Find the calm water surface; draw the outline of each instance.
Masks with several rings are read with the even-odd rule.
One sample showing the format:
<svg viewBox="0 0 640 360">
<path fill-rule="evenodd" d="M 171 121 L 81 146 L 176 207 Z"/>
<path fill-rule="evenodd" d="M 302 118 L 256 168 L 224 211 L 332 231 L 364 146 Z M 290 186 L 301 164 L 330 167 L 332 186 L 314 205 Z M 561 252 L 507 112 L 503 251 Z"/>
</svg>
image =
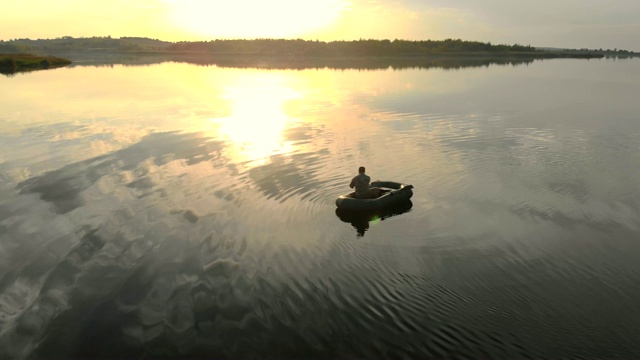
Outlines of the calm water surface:
<svg viewBox="0 0 640 360">
<path fill-rule="evenodd" d="M 640 60 L 550 60 L 518 66 L 495 66 L 457 69 L 353 70 L 279 70 L 224 68 L 178 63 L 138 66 L 72 67 L 0 78 L 0 352 L 1 358 L 206 356 L 219 357 L 541 358 L 627 358 L 640 356 L 640 165 Z M 372 178 L 414 184 L 414 198 L 395 211 L 370 218 L 337 216 L 334 203 L 362 164 Z"/>
</svg>

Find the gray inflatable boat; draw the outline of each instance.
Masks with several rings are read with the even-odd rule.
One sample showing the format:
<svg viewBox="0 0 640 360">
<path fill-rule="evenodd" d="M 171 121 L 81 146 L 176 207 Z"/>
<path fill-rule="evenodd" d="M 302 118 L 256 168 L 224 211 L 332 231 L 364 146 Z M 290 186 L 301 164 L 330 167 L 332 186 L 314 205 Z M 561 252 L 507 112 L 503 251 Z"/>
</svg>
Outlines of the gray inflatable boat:
<svg viewBox="0 0 640 360">
<path fill-rule="evenodd" d="M 409 199 L 413 196 L 412 185 L 389 181 L 375 181 L 370 184 L 371 187 L 377 187 L 381 189 L 381 194 L 378 198 L 372 199 L 359 199 L 355 197 L 355 192 L 339 196 L 336 200 L 336 205 L 339 209 L 352 210 L 371 210 L 380 209 Z"/>
</svg>

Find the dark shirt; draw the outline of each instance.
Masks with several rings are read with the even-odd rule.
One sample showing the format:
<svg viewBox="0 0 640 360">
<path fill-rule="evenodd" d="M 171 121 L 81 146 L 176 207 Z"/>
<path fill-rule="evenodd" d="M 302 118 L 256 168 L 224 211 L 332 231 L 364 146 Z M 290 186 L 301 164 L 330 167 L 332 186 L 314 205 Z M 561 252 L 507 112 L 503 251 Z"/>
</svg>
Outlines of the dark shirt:
<svg viewBox="0 0 640 360">
<path fill-rule="evenodd" d="M 351 180 L 350 186 L 351 188 L 355 187 L 356 196 L 367 196 L 370 188 L 370 177 L 363 173 L 360 173 Z"/>
</svg>

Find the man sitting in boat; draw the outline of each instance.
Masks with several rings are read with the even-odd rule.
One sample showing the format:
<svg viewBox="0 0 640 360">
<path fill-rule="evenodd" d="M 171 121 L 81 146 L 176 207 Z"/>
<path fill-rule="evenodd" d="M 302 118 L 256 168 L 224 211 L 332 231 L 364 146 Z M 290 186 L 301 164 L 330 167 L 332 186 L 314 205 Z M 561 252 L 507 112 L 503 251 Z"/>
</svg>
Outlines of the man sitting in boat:
<svg viewBox="0 0 640 360">
<path fill-rule="evenodd" d="M 370 177 L 365 174 L 365 167 L 361 166 L 358 171 L 360 173 L 352 179 L 350 184 L 350 188 L 355 188 L 355 197 L 359 199 L 370 199 L 379 197 L 380 193 L 380 189 L 376 187 L 370 187 Z"/>
</svg>

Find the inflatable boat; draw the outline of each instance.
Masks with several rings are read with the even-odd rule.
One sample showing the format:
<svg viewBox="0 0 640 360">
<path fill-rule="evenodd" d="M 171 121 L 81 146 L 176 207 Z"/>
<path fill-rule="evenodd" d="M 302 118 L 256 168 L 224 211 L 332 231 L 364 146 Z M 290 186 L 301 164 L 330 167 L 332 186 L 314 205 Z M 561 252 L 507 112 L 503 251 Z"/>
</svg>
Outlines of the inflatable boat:
<svg viewBox="0 0 640 360">
<path fill-rule="evenodd" d="M 375 210 L 384 208 L 401 202 L 409 199 L 413 196 L 412 185 L 389 181 L 375 181 L 370 184 L 371 187 L 376 187 L 381 189 L 379 197 L 370 199 L 359 199 L 355 197 L 355 192 L 339 196 L 335 201 L 336 205 L 339 209 L 350 210 L 354 211 L 358 210 Z"/>
</svg>

